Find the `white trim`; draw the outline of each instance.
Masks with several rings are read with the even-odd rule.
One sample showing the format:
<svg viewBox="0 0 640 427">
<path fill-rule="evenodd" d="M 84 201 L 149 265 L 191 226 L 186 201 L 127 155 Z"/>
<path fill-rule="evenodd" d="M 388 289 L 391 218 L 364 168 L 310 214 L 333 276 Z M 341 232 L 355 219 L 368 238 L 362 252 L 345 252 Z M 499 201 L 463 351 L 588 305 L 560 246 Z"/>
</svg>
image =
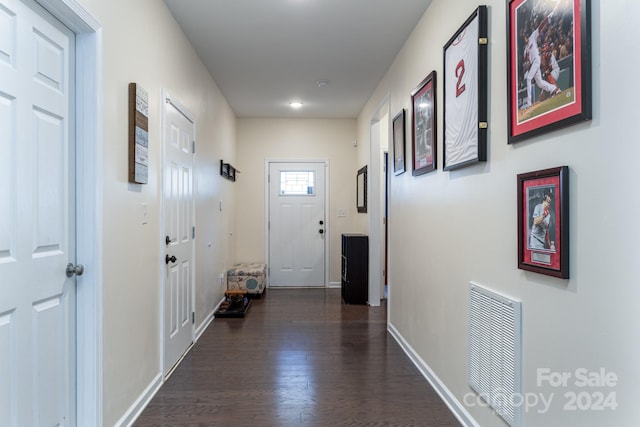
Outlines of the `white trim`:
<svg viewBox="0 0 640 427">
<path fill-rule="evenodd" d="M 196 328 L 195 332 L 195 336 L 194 345 L 200 338 L 204 333 L 213 321 L 214 319 L 214 314 L 217 308 L 208 313 L 207 315 L 203 322 Z M 222 299 L 222 301 L 217 305 L 219 306 L 224 299 Z"/>
<path fill-rule="evenodd" d="M 171 105 L 181 114 L 194 125 L 194 141 L 195 139 L 195 119 L 193 115 L 189 112 L 187 108 L 182 105 L 177 99 L 173 99 L 168 92 L 164 89 L 162 89 L 162 99 L 167 103 Z"/>
<path fill-rule="evenodd" d="M 416 352 L 392 324 L 388 322 L 387 327 L 388 331 L 400 346 L 405 353 L 437 393 L 452 412 L 453 414 L 463 426 L 474 427 L 481 427 L 471 415 L 428 365 Z"/>
<path fill-rule="evenodd" d="M 269 250 L 270 233 L 269 226 L 270 202 L 270 184 L 269 179 L 270 163 L 324 163 L 325 169 L 324 221 L 325 225 L 324 254 L 324 287 L 330 287 L 329 280 L 330 271 L 329 264 L 329 244 L 331 237 L 329 206 L 330 200 L 329 189 L 330 182 L 329 178 L 330 170 L 330 163 L 329 159 L 300 159 L 296 158 L 292 159 L 267 158 L 265 161 L 264 179 L 265 187 L 265 221 L 264 225 L 265 233 L 265 259 L 267 263 L 267 283 L 266 288 L 270 288 L 270 273 Z"/>
<path fill-rule="evenodd" d="M 141 414 L 161 387 L 163 383 L 162 373 L 158 373 L 154 379 L 149 384 L 142 393 L 119 420 L 113 425 L 117 427 L 132 426 L 135 421 Z"/>
<path fill-rule="evenodd" d="M 76 417 L 77 425 L 90 425 L 98 427 L 103 425 L 103 235 L 103 134 L 102 130 L 103 104 L 102 89 L 103 85 L 102 66 L 103 47 L 101 25 L 75 0 L 37 0 L 39 4 L 76 34 L 76 82 L 75 86 L 76 126 L 77 261 L 85 266 L 85 273 L 77 281 L 76 303 L 77 307 L 77 350 Z"/>
<path fill-rule="evenodd" d="M 380 151 L 380 137 L 373 138 L 372 127 L 379 123 L 386 115 L 388 124 L 390 120 L 390 109 L 389 94 L 387 94 L 372 115 L 369 124 L 370 156 L 367 182 L 368 190 L 367 207 L 369 226 L 369 261 L 368 305 L 373 306 L 379 306 L 383 293 L 383 276 L 381 267 L 384 263 L 383 238 L 383 232 L 381 212 L 381 199 L 380 178 L 383 171 L 381 166 Z"/>
</svg>

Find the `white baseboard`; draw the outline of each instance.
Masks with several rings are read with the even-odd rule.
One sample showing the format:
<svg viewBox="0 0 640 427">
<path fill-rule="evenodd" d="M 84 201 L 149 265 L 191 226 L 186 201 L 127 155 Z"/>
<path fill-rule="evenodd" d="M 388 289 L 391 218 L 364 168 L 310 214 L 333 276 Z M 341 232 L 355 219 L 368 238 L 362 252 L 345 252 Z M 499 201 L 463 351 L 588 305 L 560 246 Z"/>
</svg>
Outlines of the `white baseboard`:
<svg viewBox="0 0 640 427">
<path fill-rule="evenodd" d="M 158 373 L 157 375 L 128 410 L 115 424 L 116 427 L 130 427 L 140 415 L 164 383 L 162 373 Z M 177 363 L 174 369 L 180 364 L 185 356 L 193 347 L 213 321 L 215 312 L 224 300 L 224 298 L 222 298 L 215 308 L 210 312 L 202 323 L 196 328 L 194 342 L 187 350 Z"/>
<path fill-rule="evenodd" d="M 406 341 L 396 328 L 390 323 L 388 323 L 388 331 L 398 343 L 410 359 L 442 399 L 462 425 L 468 427 L 481 427 L 473 418 L 466 409 L 451 392 L 427 364 Z"/>
<path fill-rule="evenodd" d="M 194 344 L 196 343 L 212 322 L 214 318 L 214 314 L 224 299 L 223 298 L 216 306 L 207 316 L 203 322 L 196 328 Z"/>
<path fill-rule="evenodd" d="M 134 403 L 127 411 L 115 424 L 116 427 L 130 427 L 139 416 L 163 384 L 162 375 L 163 374 L 159 373 L 157 375 L 145 389 L 143 392 Z"/>
<path fill-rule="evenodd" d="M 328 288 L 341 288 L 341 282 L 330 282 Z"/>
</svg>

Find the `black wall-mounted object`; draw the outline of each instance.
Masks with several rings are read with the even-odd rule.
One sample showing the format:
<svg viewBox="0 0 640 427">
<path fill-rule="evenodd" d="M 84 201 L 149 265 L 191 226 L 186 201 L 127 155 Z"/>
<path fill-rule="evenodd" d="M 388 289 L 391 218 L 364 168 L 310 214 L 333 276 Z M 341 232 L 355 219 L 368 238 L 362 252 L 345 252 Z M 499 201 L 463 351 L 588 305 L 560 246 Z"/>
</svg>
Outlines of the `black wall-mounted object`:
<svg viewBox="0 0 640 427">
<path fill-rule="evenodd" d="M 356 199 L 357 209 L 357 213 L 367 213 L 367 171 L 368 167 L 366 165 L 358 170 L 357 177 Z"/>
<path fill-rule="evenodd" d="M 236 180 L 236 174 L 239 173 L 231 164 L 227 163 L 225 163 L 221 158 L 220 163 L 220 175 L 225 178 L 233 182 L 237 181 Z"/>
</svg>

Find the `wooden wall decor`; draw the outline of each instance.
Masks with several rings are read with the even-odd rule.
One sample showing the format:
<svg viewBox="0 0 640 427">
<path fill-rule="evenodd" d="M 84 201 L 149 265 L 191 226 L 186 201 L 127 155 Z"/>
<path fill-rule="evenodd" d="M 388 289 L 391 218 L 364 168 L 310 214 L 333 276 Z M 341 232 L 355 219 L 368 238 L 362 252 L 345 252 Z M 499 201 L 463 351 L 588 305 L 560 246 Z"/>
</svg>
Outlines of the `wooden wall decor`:
<svg viewBox="0 0 640 427">
<path fill-rule="evenodd" d="M 148 131 L 149 105 L 148 94 L 145 90 L 135 83 L 129 83 L 129 182 L 143 184 L 148 184 Z"/>
</svg>

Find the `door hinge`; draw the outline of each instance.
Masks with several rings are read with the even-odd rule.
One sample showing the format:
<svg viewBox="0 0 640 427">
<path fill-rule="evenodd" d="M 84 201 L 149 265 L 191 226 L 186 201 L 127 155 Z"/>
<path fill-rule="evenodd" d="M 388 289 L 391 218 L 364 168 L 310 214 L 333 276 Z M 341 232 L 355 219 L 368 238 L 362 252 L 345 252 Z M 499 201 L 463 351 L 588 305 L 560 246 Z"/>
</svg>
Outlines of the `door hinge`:
<svg viewBox="0 0 640 427">
<path fill-rule="evenodd" d="M 196 143 L 195 141 L 196 140 L 192 141 L 192 153 L 194 153 L 195 155 L 196 150 L 195 145 L 196 147 Z"/>
<path fill-rule="evenodd" d="M 195 324 L 195 312 L 192 312 L 192 324 Z"/>
<path fill-rule="evenodd" d="M 195 239 L 195 232 L 196 234 L 195 230 L 195 226 L 192 226 L 192 239 Z"/>
</svg>

